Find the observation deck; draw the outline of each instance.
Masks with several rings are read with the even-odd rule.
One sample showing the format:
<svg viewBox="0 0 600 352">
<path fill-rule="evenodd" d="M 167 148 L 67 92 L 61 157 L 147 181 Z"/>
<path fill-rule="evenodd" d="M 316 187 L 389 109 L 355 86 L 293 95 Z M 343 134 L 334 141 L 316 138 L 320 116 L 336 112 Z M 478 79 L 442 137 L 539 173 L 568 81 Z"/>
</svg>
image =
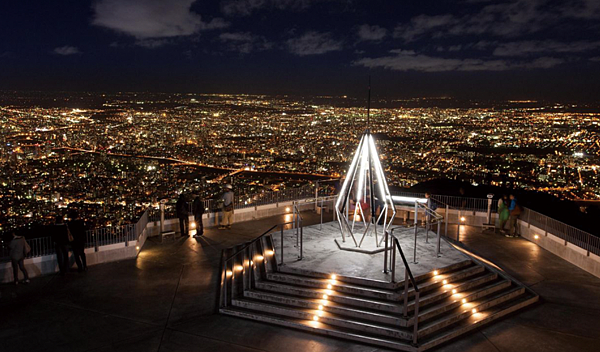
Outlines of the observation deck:
<svg viewBox="0 0 600 352">
<path fill-rule="evenodd" d="M 148 237 L 136 257 L 91 266 L 87 274 L 70 273 L 66 276 L 42 275 L 33 279 L 30 285 L 1 284 L 0 308 L 2 315 L 0 336 L 7 351 L 55 350 L 94 351 L 283 351 L 388 351 L 384 347 L 215 313 L 219 288 L 222 251 L 253 240 L 272 225 L 291 222 L 292 214 L 286 210 L 287 203 L 281 201 L 279 215 L 270 215 L 274 210 L 265 208 L 260 219 L 236 222 L 230 230 L 219 230 L 215 227 L 207 227 L 203 239 L 179 238 L 161 240 L 158 235 L 158 224 L 150 219 L 145 229 Z M 481 227 L 485 217 L 486 200 L 481 200 L 482 205 L 466 206 L 464 210 L 450 209 L 448 223 L 442 222 L 441 235 L 452 240 L 441 247 L 442 259 L 450 260 L 448 252 L 452 243 L 493 264 L 540 297 L 540 302 L 431 349 L 449 351 L 596 351 L 600 340 L 600 279 L 584 269 L 561 258 L 555 246 L 574 247 L 551 228 L 538 230 L 531 214 L 530 222 L 523 216 L 520 225 L 522 238 L 508 238 Z M 317 214 L 312 206 L 300 210 L 304 228 L 317 227 L 330 221 L 332 214 L 320 208 Z M 284 256 L 286 268 L 309 261 L 310 245 L 306 240 L 303 260 L 297 261 L 298 249 L 292 245 Z M 400 209 L 398 227 L 411 223 L 411 209 Z M 594 261 L 595 249 L 577 246 L 576 254 Z M 236 213 L 241 218 L 251 218 L 250 213 L 258 214 L 260 208 L 240 209 Z M 411 248 L 406 247 L 408 265 L 415 268 L 415 277 L 421 274 L 413 264 Z M 283 231 L 294 239 L 294 228 L 288 223 Z M 166 219 L 166 227 L 176 229 L 176 219 Z M 436 241 L 437 230 L 434 226 L 429 241 Z M 422 264 L 425 252 L 417 252 L 417 261 Z M 404 281 L 404 270 L 399 269 L 397 281 Z M 388 278 L 377 269 L 380 281 Z M 206 225 L 210 225 L 211 215 L 206 215 Z M 553 241 L 544 249 L 542 241 Z"/>
</svg>

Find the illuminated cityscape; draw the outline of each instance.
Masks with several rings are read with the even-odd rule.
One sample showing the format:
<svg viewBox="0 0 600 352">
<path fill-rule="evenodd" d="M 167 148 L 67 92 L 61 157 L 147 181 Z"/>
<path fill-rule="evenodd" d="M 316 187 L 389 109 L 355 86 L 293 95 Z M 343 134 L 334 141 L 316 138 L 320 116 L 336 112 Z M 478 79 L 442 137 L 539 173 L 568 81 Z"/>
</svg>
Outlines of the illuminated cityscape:
<svg viewBox="0 0 600 352">
<path fill-rule="evenodd" d="M 48 223 L 58 208 L 76 207 L 99 225 L 116 225 L 135 218 L 142 210 L 164 198 L 174 198 L 178 193 L 200 190 L 205 198 L 218 197 L 220 180 L 234 180 L 239 193 L 245 195 L 300 186 L 316 179 L 339 178 L 345 171 L 358 139 L 357 131 L 362 131 L 366 125 L 366 111 L 356 99 L 341 97 L 296 97 L 286 96 L 119 93 L 115 94 L 73 94 L 53 107 L 44 99 L 28 93 L 29 104 L 16 93 L 10 93 L 11 103 L 0 106 L 1 167 L 3 227 L 19 227 L 37 222 Z M 442 178 L 462 180 L 475 185 L 484 184 L 542 191 L 567 200 L 599 200 L 600 139 L 598 135 L 600 114 L 573 106 L 514 101 L 481 107 L 481 102 L 462 108 L 434 108 L 437 99 L 415 99 L 403 101 L 378 100 L 373 103 L 371 129 L 376 137 L 386 175 L 392 188 L 409 187 L 424 181 Z"/>
</svg>

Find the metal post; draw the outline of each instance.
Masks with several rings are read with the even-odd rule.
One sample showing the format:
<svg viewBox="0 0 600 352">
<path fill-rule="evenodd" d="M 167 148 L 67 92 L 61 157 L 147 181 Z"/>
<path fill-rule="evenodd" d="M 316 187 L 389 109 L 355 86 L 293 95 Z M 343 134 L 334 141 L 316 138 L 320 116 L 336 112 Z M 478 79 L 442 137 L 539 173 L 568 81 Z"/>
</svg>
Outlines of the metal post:
<svg viewBox="0 0 600 352">
<path fill-rule="evenodd" d="M 164 212 L 165 208 L 164 203 L 161 202 L 159 206 L 160 208 L 160 230 L 162 234 L 164 231 L 164 227 L 165 219 Z"/>
<path fill-rule="evenodd" d="M 281 243 L 280 247 L 281 255 L 281 261 L 280 265 L 283 265 L 284 263 L 284 251 L 283 247 L 284 235 L 284 227 L 285 226 L 281 225 Z"/>
<path fill-rule="evenodd" d="M 544 227 L 545 233 L 546 238 L 548 234 L 548 216 L 545 216 L 545 229 Z"/>
<path fill-rule="evenodd" d="M 393 241 L 393 237 L 392 239 L 392 254 L 391 259 L 392 257 L 391 270 L 391 282 L 393 283 L 395 282 L 395 278 L 396 264 L 395 266 L 396 260 L 396 251 L 394 247 Z"/>
<path fill-rule="evenodd" d="M 302 260 L 303 258 L 303 229 L 301 221 L 300 222 L 300 258 L 298 259 Z"/>
<path fill-rule="evenodd" d="M 322 230 L 323 216 L 323 198 L 321 198 L 321 206 L 320 211 L 321 219 L 320 226 L 320 230 Z"/>
<path fill-rule="evenodd" d="M 441 225 L 438 218 L 437 227 L 437 247 L 436 256 L 439 257 L 440 253 L 440 231 Z"/>
<path fill-rule="evenodd" d="M 528 209 L 527 214 L 527 218 L 528 228 L 532 227 L 531 226 L 530 218 L 531 212 L 532 211 Z"/>
<path fill-rule="evenodd" d="M 409 278 L 408 269 L 405 269 L 404 289 L 404 294 L 403 292 L 404 299 L 403 312 L 403 316 L 405 319 L 408 315 L 408 284 Z"/>
<path fill-rule="evenodd" d="M 419 303 L 420 293 L 416 290 L 416 286 L 415 288 L 415 300 L 414 317 L 413 340 L 413 344 L 416 345 L 418 340 L 418 323 Z"/>
<path fill-rule="evenodd" d="M 488 202 L 487 217 L 487 223 L 490 224 L 491 224 L 491 215 L 492 199 L 490 198 L 488 198 Z"/>
<path fill-rule="evenodd" d="M 418 224 L 418 204 L 419 203 L 415 202 L 415 216 L 414 225 L 415 229 L 414 244 L 414 250 L 413 263 L 417 264 L 416 258 L 417 250 L 417 244 Z"/>
<path fill-rule="evenodd" d="M 448 225 L 449 223 L 448 219 L 449 211 L 449 207 L 450 206 L 446 205 L 445 214 L 445 237 L 448 237 Z"/>
<path fill-rule="evenodd" d="M 385 250 L 384 251 L 384 268 L 383 273 L 387 274 L 388 272 L 388 267 L 387 263 L 388 259 L 388 232 L 386 231 L 384 231 Z"/>
<path fill-rule="evenodd" d="M 318 179 L 315 183 L 315 200 L 317 200 L 319 196 L 319 183 Z M 313 210 L 317 211 L 318 205 L 316 201 L 315 202 L 315 209 Z M 322 209 L 321 210 L 322 212 Z"/>
<path fill-rule="evenodd" d="M 460 236 L 461 220 L 461 212 L 459 209 L 458 214 L 458 221 L 457 234 L 456 238 L 457 242 L 460 242 Z"/>
</svg>

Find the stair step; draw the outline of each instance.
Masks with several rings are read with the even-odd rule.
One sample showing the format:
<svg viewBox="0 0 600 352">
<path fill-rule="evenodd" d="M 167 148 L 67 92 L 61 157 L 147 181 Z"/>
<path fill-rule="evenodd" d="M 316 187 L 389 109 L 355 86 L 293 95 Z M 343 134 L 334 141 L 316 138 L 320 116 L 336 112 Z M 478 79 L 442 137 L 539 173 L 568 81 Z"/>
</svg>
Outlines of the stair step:
<svg viewBox="0 0 600 352">
<path fill-rule="evenodd" d="M 434 305 L 425 308 L 419 311 L 419 323 L 423 322 L 450 310 L 456 308 L 462 304 L 461 299 L 465 299 L 470 302 L 507 288 L 511 286 L 511 281 L 505 279 L 498 281 L 494 279 L 496 281 L 489 281 L 484 284 L 472 289 L 464 291 L 465 290 L 459 290 L 455 300 L 452 294 L 442 301 Z M 409 324 L 412 325 L 412 318 Z"/>
<path fill-rule="evenodd" d="M 447 286 L 443 284 L 438 290 L 433 290 L 420 297 L 419 301 L 421 307 L 433 304 L 452 295 L 452 289 L 456 289 L 459 292 L 463 292 L 497 279 L 497 274 L 488 272 L 482 272 L 473 277 L 470 277 L 465 280 L 456 282 Z M 414 296 L 409 302 L 408 311 L 410 312 L 414 310 Z"/>
<path fill-rule="evenodd" d="M 502 303 L 515 298 L 523 294 L 525 291 L 524 287 L 513 286 L 507 289 L 488 297 L 484 297 L 460 306 L 452 310 L 435 320 L 430 321 L 419 327 L 419 339 L 460 321 L 468 318 L 473 315 L 472 309 L 476 309 L 478 312 L 487 310 Z"/>
<path fill-rule="evenodd" d="M 364 308 L 359 308 L 348 306 L 328 300 L 326 301 L 319 299 L 310 299 L 285 295 L 281 295 L 267 292 L 253 290 L 244 292 L 244 296 L 265 302 L 271 302 L 290 305 L 301 308 L 312 309 L 317 309 L 319 305 L 324 305 L 324 310 L 342 316 L 367 320 L 376 323 L 381 323 L 390 325 L 403 327 L 407 326 L 407 321 L 398 314 L 392 315 L 377 311 L 371 310 Z"/>
<path fill-rule="evenodd" d="M 439 345 L 480 327 L 485 324 L 498 319 L 539 301 L 539 296 L 526 291 L 525 293 L 515 299 L 509 300 L 477 314 L 472 315 L 466 319 L 462 320 L 456 324 L 449 326 L 444 330 L 419 340 L 419 350 L 424 351 Z"/>
<path fill-rule="evenodd" d="M 274 292 L 286 295 L 291 295 L 313 299 L 322 299 L 323 295 L 328 295 L 328 300 L 338 303 L 357 307 L 400 314 L 402 313 L 402 306 L 400 302 L 395 302 L 380 300 L 373 298 L 363 298 L 325 289 L 307 288 L 266 281 L 257 281 L 255 284 L 256 288 L 263 291 Z"/>
<path fill-rule="evenodd" d="M 346 284 L 364 286 L 390 290 L 399 288 L 405 286 L 403 281 L 392 283 L 388 281 L 383 281 L 349 276 L 341 275 L 336 273 L 336 280 Z M 330 279 L 331 273 L 326 273 L 314 271 L 303 268 L 299 268 L 291 266 L 283 266 L 278 269 L 280 273 L 290 274 L 319 279 Z M 461 262 L 455 263 L 448 266 L 437 269 L 438 273 L 442 274 L 457 270 L 472 265 L 472 261 L 468 259 Z M 415 276 L 415 280 L 418 282 L 424 281 L 432 277 L 433 277 L 433 271 L 431 272 Z"/>
<path fill-rule="evenodd" d="M 408 343 L 401 340 L 372 336 L 368 334 L 350 329 L 347 329 L 335 326 L 318 321 L 291 318 L 282 316 L 269 315 L 236 307 L 220 308 L 221 313 L 233 316 L 294 328 L 324 335 L 340 338 L 402 351 L 407 351 L 416 352 L 417 348 Z"/>
<path fill-rule="evenodd" d="M 397 299 L 398 293 L 391 290 L 358 285 L 348 284 L 338 280 L 324 279 L 313 278 L 309 277 L 292 274 L 270 273 L 266 275 L 268 280 L 305 287 L 317 288 L 321 288 L 325 289 L 330 283 L 336 291 L 355 295 L 387 300 Z"/>
<path fill-rule="evenodd" d="M 312 320 L 314 316 L 318 316 L 319 322 L 343 328 L 351 329 L 376 335 L 382 335 L 387 337 L 412 341 L 412 331 L 404 330 L 400 328 L 381 324 L 374 324 L 369 322 L 352 319 L 326 311 L 320 311 L 316 309 L 303 309 L 281 304 L 265 303 L 249 299 L 236 299 L 231 301 L 233 306 L 255 311 L 298 319 Z"/>
<path fill-rule="evenodd" d="M 421 293 L 422 294 L 427 291 L 442 287 L 444 284 L 444 280 L 450 284 L 454 282 L 460 281 L 472 276 L 482 273 L 487 270 L 482 266 L 478 265 L 474 265 L 466 268 L 461 268 L 460 270 L 444 274 L 437 275 L 431 278 L 426 281 L 417 284 Z M 414 296 L 414 287 L 409 288 L 409 297 Z"/>
</svg>

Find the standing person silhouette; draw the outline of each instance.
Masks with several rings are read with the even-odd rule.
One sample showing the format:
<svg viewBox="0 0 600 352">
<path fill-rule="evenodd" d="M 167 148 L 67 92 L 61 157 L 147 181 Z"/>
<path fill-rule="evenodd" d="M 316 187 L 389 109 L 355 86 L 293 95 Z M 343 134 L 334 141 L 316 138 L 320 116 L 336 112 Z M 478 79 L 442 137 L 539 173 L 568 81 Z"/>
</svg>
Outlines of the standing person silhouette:
<svg viewBox="0 0 600 352">
<path fill-rule="evenodd" d="M 230 229 L 233 223 L 234 205 L 233 201 L 234 197 L 233 188 L 231 184 L 224 185 L 225 191 L 222 196 L 223 204 L 223 214 L 219 228 L 220 229 Z"/>
<path fill-rule="evenodd" d="M 190 236 L 188 235 L 189 225 L 189 215 L 188 204 L 183 193 L 181 193 L 178 198 L 176 205 L 176 211 L 180 226 L 181 236 L 184 237 Z"/>
<path fill-rule="evenodd" d="M 79 215 L 76 211 L 72 211 L 69 215 L 70 220 L 68 224 L 69 229 L 73 237 L 71 244 L 76 263 L 78 268 L 78 272 L 82 272 L 87 271 L 87 264 L 85 252 L 86 234 L 86 226 L 84 221 L 80 219 Z"/>
<path fill-rule="evenodd" d="M 193 237 L 198 237 L 203 236 L 203 226 L 202 217 L 204 213 L 204 200 L 200 197 L 199 193 L 195 193 L 195 198 L 192 204 L 192 211 L 194 216 L 194 220 L 196 224 L 196 233 Z"/>
<path fill-rule="evenodd" d="M 64 276 L 69 270 L 69 258 L 68 247 L 69 240 L 68 236 L 69 230 L 66 224 L 64 223 L 63 216 L 57 215 L 55 218 L 55 223 L 52 230 L 52 239 L 54 243 L 58 265 L 61 276 Z"/>
</svg>

